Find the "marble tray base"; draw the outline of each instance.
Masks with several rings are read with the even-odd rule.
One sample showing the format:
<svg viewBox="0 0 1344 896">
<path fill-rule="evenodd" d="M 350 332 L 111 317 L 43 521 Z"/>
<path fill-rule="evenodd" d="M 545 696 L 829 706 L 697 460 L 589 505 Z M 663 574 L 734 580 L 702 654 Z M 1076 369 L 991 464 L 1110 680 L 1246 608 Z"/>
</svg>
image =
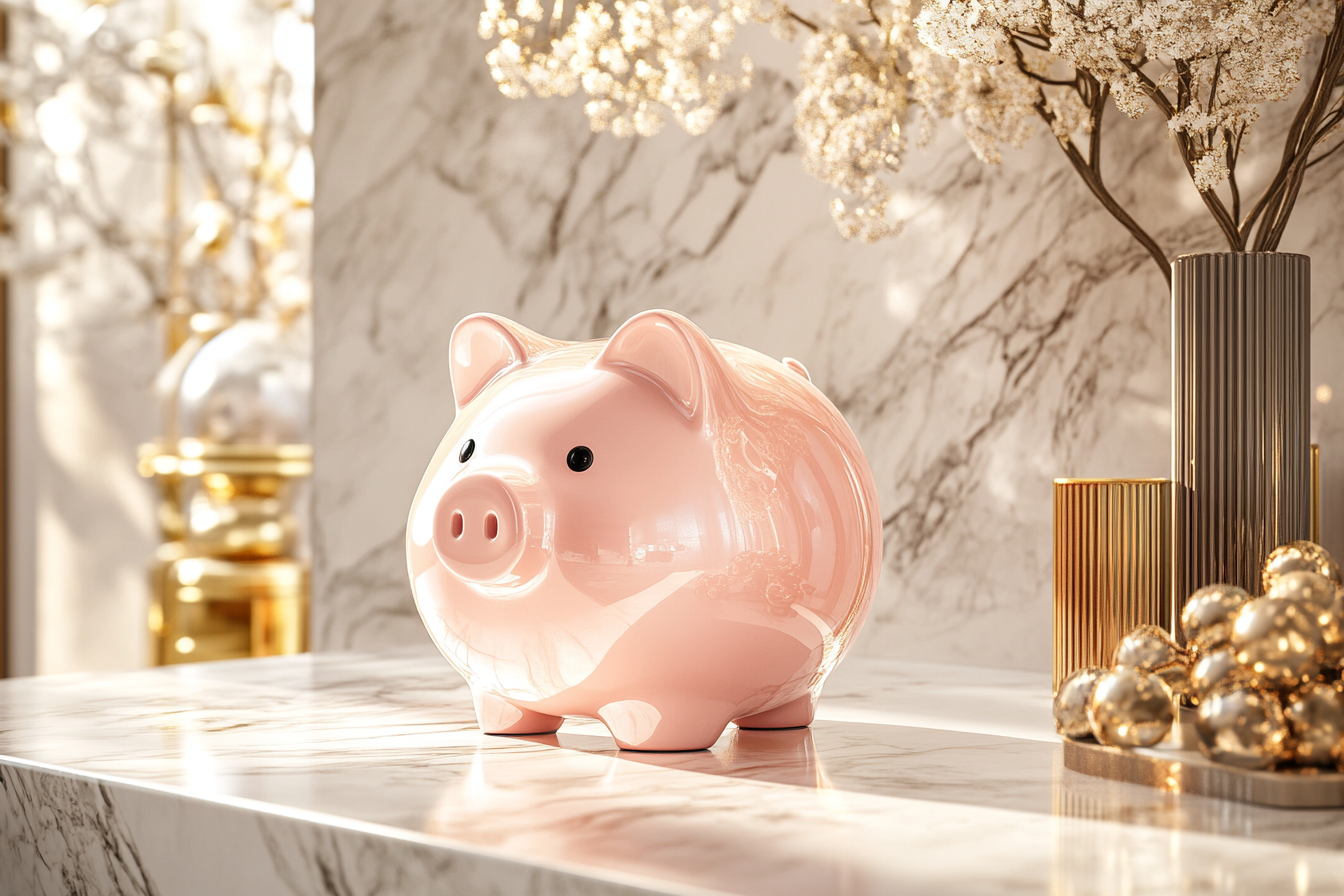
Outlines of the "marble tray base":
<svg viewBox="0 0 1344 896">
<path fill-rule="evenodd" d="M 1344 773 L 1316 769 L 1287 769 L 1276 771 L 1245 770 L 1213 762 L 1195 748 L 1193 726 L 1187 722 L 1177 726 L 1170 740 L 1150 749 L 1128 749 L 1065 739 L 1063 754 L 1065 767 L 1081 773 L 1111 780 L 1148 786 L 1176 793 L 1185 793 L 1281 808 L 1323 808 L 1344 807 Z"/>
</svg>

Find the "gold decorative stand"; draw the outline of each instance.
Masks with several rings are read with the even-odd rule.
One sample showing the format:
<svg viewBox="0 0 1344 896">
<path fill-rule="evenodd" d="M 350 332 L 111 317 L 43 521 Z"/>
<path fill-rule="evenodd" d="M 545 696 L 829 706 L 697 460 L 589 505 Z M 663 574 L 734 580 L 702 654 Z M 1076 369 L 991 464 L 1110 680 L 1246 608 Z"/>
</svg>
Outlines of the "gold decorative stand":
<svg viewBox="0 0 1344 896">
<path fill-rule="evenodd" d="M 149 623 L 152 634 L 152 661 L 162 664 L 298 653 L 308 650 L 308 564 L 293 557 L 296 523 L 291 512 L 296 481 L 311 474 L 312 454 L 310 445 L 220 445 L 184 438 L 174 447 L 156 443 L 140 447 L 140 474 L 158 480 L 161 494 L 160 523 L 167 539 L 159 549 L 151 571 L 152 596 Z M 184 514 L 182 495 L 192 495 Z"/>
<path fill-rule="evenodd" d="M 1245 770 L 1214 762 L 1199 752 L 1195 745 L 1196 736 L 1188 709 L 1179 725 L 1173 727 L 1171 739 L 1153 748 L 1131 748 L 1109 747 L 1092 742 L 1065 740 L 1063 746 L 1065 767 L 1090 776 L 1151 787 L 1171 792 L 1205 796 L 1245 803 L 1285 808 L 1344 808 L 1344 774 L 1329 770 L 1305 768 L 1274 771 Z"/>
</svg>

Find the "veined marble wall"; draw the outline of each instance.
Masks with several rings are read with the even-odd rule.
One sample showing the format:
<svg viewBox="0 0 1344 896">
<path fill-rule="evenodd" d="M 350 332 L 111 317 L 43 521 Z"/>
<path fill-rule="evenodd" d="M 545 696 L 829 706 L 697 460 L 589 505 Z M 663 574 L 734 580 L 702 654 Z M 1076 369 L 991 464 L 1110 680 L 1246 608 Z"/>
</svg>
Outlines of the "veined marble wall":
<svg viewBox="0 0 1344 896">
<path fill-rule="evenodd" d="M 1050 663 L 1051 478 L 1058 476 L 1169 476 L 1169 295 L 1155 264 L 1093 200 L 1044 132 L 993 168 L 977 162 L 952 122 L 928 150 L 911 150 L 899 186 L 906 231 L 875 247 L 842 241 L 827 214 L 828 189 L 802 172 L 792 131 L 798 45 L 775 44 L 760 30 L 747 35 L 758 78 L 705 137 L 690 138 L 673 127 L 653 139 L 625 140 L 590 133 L 578 99 L 510 101 L 499 94 L 482 59 L 489 46 L 475 35 L 477 0 L 322 0 L 317 11 L 316 481 L 314 642 L 320 649 L 424 640 L 407 585 L 402 542 L 406 511 L 427 462 L 453 415 L 446 342 L 454 322 L 472 311 L 496 311 L 555 338 L 603 338 L 636 311 L 663 306 L 690 316 L 712 336 L 801 359 L 854 427 L 876 472 L 885 527 L 886 566 L 878 599 L 857 649 L 863 652 L 1045 669 Z M 1334 404 L 1316 404 L 1328 503 L 1344 497 L 1344 353 L 1344 268 L 1337 249 L 1344 226 L 1344 156 L 1319 168 L 1282 248 L 1314 255 L 1314 380 L 1335 385 Z M 1107 176 L 1170 251 L 1219 250 L 1218 237 L 1156 121 L 1123 122 L 1114 114 Z M 1344 549 L 1344 525 L 1327 514 L 1326 545 Z M 1268 142 L 1283 114 L 1270 111 L 1260 132 Z"/>
</svg>

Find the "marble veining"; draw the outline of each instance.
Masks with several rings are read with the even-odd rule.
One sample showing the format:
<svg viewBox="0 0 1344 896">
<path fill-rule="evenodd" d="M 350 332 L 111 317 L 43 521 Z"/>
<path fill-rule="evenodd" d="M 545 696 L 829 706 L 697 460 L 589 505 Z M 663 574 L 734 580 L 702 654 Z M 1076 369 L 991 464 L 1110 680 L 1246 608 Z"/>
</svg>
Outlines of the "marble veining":
<svg viewBox="0 0 1344 896">
<path fill-rule="evenodd" d="M 728 731 L 712 750 L 679 754 L 621 753 L 597 723 L 571 719 L 556 736 L 517 738 L 485 737 L 476 730 L 466 687 L 435 652 L 414 648 L 382 653 L 336 653 L 109 674 L 0 681 L 0 893 L 105 893 L 615 893 L 1001 893 L 1316 892 L 1344 887 L 1344 811 L 1276 811 L 1101 781 L 1065 769 L 1052 731 L 1045 674 L 861 658 L 843 663 L 824 691 L 818 722 L 810 729 L 769 732 Z"/>
<path fill-rule="evenodd" d="M 876 473 L 883 517 L 886 569 L 871 618 L 855 649 L 868 654 L 1046 669 L 1050 658 L 1050 482 L 1055 476 L 1170 476 L 1169 298 L 1158 270 L 1122 228 L 1102 212 L 1043 132 L 995 168 L 975 161 L 953 123 L 943 127 L 930 149 L 909 151 L 896 202 L 907 222 L 902 236 L 872 247 L 840 240 L 826 212 L 829 190 L 802 172 L 792 130 L 798 47 L 743 29 L 759 77 L 706 135 L 692 139 L 670 127 L 651 140 L 589 134 L 579 99 L 510 101 L 499 95 L 482 59 L 489 46 L 475 36 L 476 0 L 330 0 L 317 9 L 316 473 L 315 642 L 324 649 L 423 643 L 406 580 L 401 533 L 419 477 L 452 418 L 446 345 L 453 324 L 470 311 L 493 311 L 560 338 L 600 338 L 638 310 L 663 306 L 685 314 L 714 336 L 803 361 L 855 430 Z M 1218 237 L 1155 119 L 1129 123 L 1116 113 L 1106 157 L 1108 182 L 1172 253 L 1218 249 Z M 1344 155 L 1320 164 L 1282 247 L 1314 256 L 1313 384 L 1344 384 L 1344 265 L 1335 247 L 1343 220 Z M 1339 400 L 1313 404 L 1313 434 L 1323 445 L 1324 541 L 1343 551 L 1344 419 Z M 1257 152 L 1275 153 L 1286 110 L 1271 107 L 1257 126 Z"/>
</svg>

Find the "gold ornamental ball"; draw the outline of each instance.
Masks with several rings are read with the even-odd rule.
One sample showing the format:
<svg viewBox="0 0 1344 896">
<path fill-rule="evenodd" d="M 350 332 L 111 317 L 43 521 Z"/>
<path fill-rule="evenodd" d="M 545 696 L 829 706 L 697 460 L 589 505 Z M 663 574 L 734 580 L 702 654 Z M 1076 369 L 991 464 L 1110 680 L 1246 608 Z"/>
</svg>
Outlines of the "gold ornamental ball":
<svg viewBox="0 0 1344 896">
<path fill-rule="evenodd" d="M 1252 598 L 1245 590 L 1231 585 L 1215 584 L 1199 589 L 1188 599 L 1181 617 L 1181 628 L 1187 647 L 1198 654 L 1229 642 L 1231 637 L 1232 620 L 1243 605 Z"/>
<path fill-rule="evenodd" d="M 1344 630 L 1340 630 L 1344 622 L 1344 602 L 1341 602 L 1340 589 L 1330 580 L 1313 572 L 1299 570 L 1279 575 L 1269 593 L 1269 597 L 1295 601 L 1313 617 L 1321 628 L 1321 663 L 1336 669 L 1344 658 Z"/>
<path fill-rule="evenodd" d="M 1294 692 L 1284 703 L 1284 714 L 1291 730 L 1293 758 L 1303 765 L 1318 766 L 1337 765 L 1344 755 L 1344 695 L 1332 685 L 1313 682 Z"/>
<path fill-rule="evenodd" d="M 1119 643 L 1113 656 L 1113 665 L 1131 667 L 1157 675 L 1173 693 L 1179 696 L 1191 693 L 1188 654 L 1180 648 L 1166 631 L 1156 625 L 1146 624 L 1136 628 Z"/>
<path fill-rule="evenodd" d="M 1151 672 L 1175 664 L 1186 662 L 1187 656 L 1165 630 L 1155 625 L 1147 624 L 1139 626 L 1122 639 L 1115 651 L 1113 661 L 1115 665 L 1131 666 Z"/>
<path fill-rule="evenodd" d="M 1200 701 L 1204 700 L 1213 690 L 1230 677 L 1239 675 L 1241 668 L 1235 651 L 1230 646 L 1222 646 L 1203 655 L 1194 666 L 1191 675 L 1192 694 Z"/>
<path fill-rule="evenodd" d="M 1284 688 L 1291 687 L 1313 678 L 1319 672 L 1322 647 L 1322 633 L 1315 616 L 1299 602 L 1275 598 L 1263 597 L 1248 602 L 1237 615 L 1234 623 L 1231 642 L 1239 664 L 1259 682 L 1270 686 Z"/>
<path fill-rule="evenodd" d="M 1191 671 L 1188 664 L 1179 664 L 1154 672 L 1164 683 L 1173 694 L 1178 697 L 1193 697 L 1194 693 L 1191 678 Z"/>
<path fill-rule="evenodd" d="M 1071 739 L 1091 738 L 1092 732 L 1087 713 L 1088 704 L 1097 681 L 1108 670 L 1098 667 L 1088 667 L 1074 671 L 1060 683 L 1053 700 L 1053 712 L 1058 733 Z"/>
<path fill-rule="evenodd" d="M 1310 571 L 1293 571 L 1280 575 L 1269 592 L 1269 597 L 1297 602 L 1315 618 L 1322 631 L 1323 664 L 1336 668 L 1344 654 L 1344 630 L 1340 630 L 1344 618 L 1338 614 L 1344 609 L 1339 589 L 1326 577 Z"/>
<path fill-rule="evenodd" d="M 1149 747 L 1163 740 L 1170 732 L 1175 716 L 1172 694 L 1165 683 L 1157 676 L 1132 667 L 1122 667 L 1105 672 L 1097 680 L 1088 704 L 1088 716 L 1092 732 L 1099 742 L 1107 746 Z"/>
<path fill-rule="evenodd" d="M 1262 588 L 1267 595 L 1279 577 L 1289 572 L 1306 571 L 1317 573 L 1328 579 L 1337 587 L 1344 587 L 1344 573 L 1326 549 L 1310 541 L 1294 541 L 1278 547 L 1266 558 L 1262 571 Z"/>
<path fill-rule="evenodd" d="M 1274 693 L 1255 687 L 1226 683 L 1213 691 L 1198 707 L 1195 725 L 1199 747 L 1204 754 L 1214 761 L 1247 769 L 1266 769 L 1291 758 L 1290 733 L 1282 706 Z"/>
<path fill-rule="evenodd" d="M 1314 572 L 1302 570 L 1284 573 L 1278 576 L 1267 591 L 1266 596 L 1294 601 L 1315 606 L 1323 610 L 1329 609 L 1334 600 L 1337 588 L 1331 581 L 1324 576 Z"/>
<path fill-rule="evenodd" d="M 1322 627 L 1323 643 L 1323 664 L 1333 670 L 1338 670 L 1344 663 L 1344 588 L 1336 589 L 1335 596 L 1327 612 L 1318 616 L 1318 623 Z"/>
</svg>

